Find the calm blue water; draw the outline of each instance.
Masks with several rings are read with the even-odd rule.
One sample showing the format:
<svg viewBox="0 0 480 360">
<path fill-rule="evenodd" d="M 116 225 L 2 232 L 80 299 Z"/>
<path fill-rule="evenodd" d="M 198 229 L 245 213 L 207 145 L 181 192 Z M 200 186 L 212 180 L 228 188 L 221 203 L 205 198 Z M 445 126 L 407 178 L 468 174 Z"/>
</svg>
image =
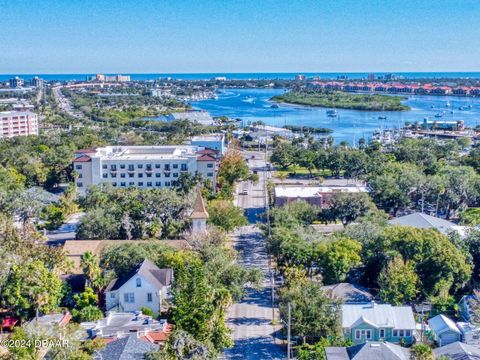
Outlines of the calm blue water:
<svg viewBox="0 0 480 360">
<path fill-rule="evenodd" d="M 299 74 L 303 74 L 308 77 L 319 76 L 324 79 L 336 79 L 337 76 L 344 75 L 351 79 L 359 79 L 366 78 L 369 73 L 341 73 L 337 72 L 325 73 L 302 73 L 297 73 L 185 73 L 181 74 L 177 73 L 156 73 L 134 74 L 122 73 L 125 75 L 131 75 L 131 80 L 154 80 L 166 77 L 171 77 L 175 79 L 194 80 L 205 80 L 220 76 L 224 76 L 228 79 L 294 79 L 295 75 Z M 411 79 L 428 78 L 471 78 L 480 79 L 480 72 L 400 72 L 395 74 Z M 94 74 L 0 74 L 0 81 L 5 81 L 15 76 L 19 76 L 27 80 L 32 78 L 38 76 L 48 81 L 84 81 L 86 77 Z M 377 75 L 383 75 L 386 73 L 374 73 Z M 117 74 L 108 74 L 112 76 Z"/>
<path fill-rule="evenodd" d="M 318 127 L 325 127 L 333 130 L 332 134 L 337 142 L 343 141 L 356 142 L 362 137 L 369 139 L 374 131 L 378 129 L 397 128 L 403 126 L 405 122 L 422 122 L 425 117 L 435 119 L 435 114 L 446 111 L 445 115 L 440 120 L 463 120 L 467 126 L 475 126 L 480 124 L 480 98 L 425 96 L 411 96 L 404 102 L 413 109 L 406 112 L 370 112 L 338 109 L 338 118 L 327 117 L 325 108 L 297 106 L 293 105 L 279 104 L 277 109 L 271 108 L 270 98 L 285 91 L 280 89 L 229 89 L 220 91 L 218 99 L 205 100 L 191 103 L 195 108 L 209 111 L 212 116 L 227 116 L 233 118 L 241 118 L 243 125 L 260 120 L 269 125 L 277 126 L 292 125 Z M 471 109 L 463 110 L 458 110 L 459 106 L 473 105 Z M 382 115 L 388 116 L 386 120 L 377 119 Z M 450 108 L 446 107 L 447 101 L 451 104 Z M 453 114 L 449 113 L 453 110 Z"/>
</svg>

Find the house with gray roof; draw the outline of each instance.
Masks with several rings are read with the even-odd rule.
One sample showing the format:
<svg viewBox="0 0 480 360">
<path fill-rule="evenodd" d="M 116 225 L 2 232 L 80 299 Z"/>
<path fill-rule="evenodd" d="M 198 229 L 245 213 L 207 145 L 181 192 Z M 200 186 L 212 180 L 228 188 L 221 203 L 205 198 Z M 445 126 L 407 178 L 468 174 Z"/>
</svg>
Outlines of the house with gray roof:
<svg viewBox="0 0 480 360">
<path fill-rule="evenodd" d="M 332 299 L 339 300 L 343 303 L 362 303 L 369 302 L 374 300 L 374 296 L 365 288 L 354 284 L 348 283 L 338 283 L 336 284 L 322 286 L 322 290 Z"/>
<path fill-rule="evenodd" d="M 150 352 L 158 351 L 159 347 L 158 345 L 139 339 L 135 333 L 127 337 L 110 342 L 102 349 L 95 354 L 94 355 L 94 359 L 123 360 L 143 360 L 146 354 Z"/>
<path fill-rule="evenodd" d="M 435 340 L 439 346 L 447 345 L 461 340 L 461 332 L 458 328 L 453 320 L 442 314 L 440 314 L 428 320 L 428 324 L 433 334 Z"/>
<path fill-rule="evenodd" d="M 480 360 L 480 349 L 474 346 L 459 342 L 454 342 L 454 343 L 434 349 L 433 352 L 436 359 L 442 356 L 452 360 Z"/>
<path fill-rule="evenodd" d="M 386 342 L 367 342 L 349 347 L 327 347 L 325 350 L 327 360 L 410 360 L 410 350 L 395 344 Z"/>
<path fill-rule="evenodd" d="M 447 220 L 418 212 L 395 218 L 389 221 L 389 224 L 394 225 L 409 226 L 417 228 L 432 228 L 437 230 L 443 234 L 447 234 L 451 232 L 457 232 L 461 237 L 465 236 L 468 229 L 469 228 L 465 226 L 461 226 Z"/>
<path fill-rule="evenodd" d="M 369 341 L 385 341 L 393 343 L 399 343 L 402 339 L 407 343 L 412 343 L 415 335 L 416 325 L 412 309 L 410 306 L 393 306 L 389 304 L 378 304 L 372 301 L 368 303 L 350 304 L 343 304 L 341 307 L 341 317 L 342 329 L 344 337 L 352 341 L 356 344 L 360 344 Z"/>
<path fill-rule="evenodd" d="M 173 271 L 171 268 L 161 269 L 147 259 L 146 259 L 129 273 L 123 277 L 114 279 L 110 282 L 105 291 L 106 299 L 106 311 L 133 312 L 140 311 L 142 307 L 146 307 L 153 311 L 156 316 L 162 311 L 162 303 L 170 298 L 170 293 L 173 280 Z"/>
</svg>

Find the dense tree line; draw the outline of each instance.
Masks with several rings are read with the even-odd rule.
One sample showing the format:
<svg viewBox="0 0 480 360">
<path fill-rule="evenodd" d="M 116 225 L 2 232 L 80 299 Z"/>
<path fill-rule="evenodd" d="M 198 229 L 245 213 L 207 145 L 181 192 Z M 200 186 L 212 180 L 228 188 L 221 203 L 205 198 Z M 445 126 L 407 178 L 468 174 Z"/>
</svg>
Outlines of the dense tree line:
<svg viewBox="0 0 480 360">
<path fill-rule="evenodd" d="M 324 176 L 344 177 L 367 182 L 370 189 L 370 194 L 377 207 L 393 214 L 408 208 L 424 209 L 450 218 L 468 207 L 477 206 L 480 194 L 480 179 L 475 160 L 478 156 L 478 150 L 474 149 L 465 156 L 460 156 L 463 141 L 439 141 L 420 139 L 405 139 L 389 148 L 383 148 L 373 144 L 367 147 L 355 148 L 339 145 L 329 145 L 319 141 L 311 143 L 307 149 L 289 143 L 279 142 L 275 145 L 271 160 L 282 169 L 290 169 L 294 172 L 294 166 L 306 168 L 312 175 L 316 172 Z"/>
</svg>

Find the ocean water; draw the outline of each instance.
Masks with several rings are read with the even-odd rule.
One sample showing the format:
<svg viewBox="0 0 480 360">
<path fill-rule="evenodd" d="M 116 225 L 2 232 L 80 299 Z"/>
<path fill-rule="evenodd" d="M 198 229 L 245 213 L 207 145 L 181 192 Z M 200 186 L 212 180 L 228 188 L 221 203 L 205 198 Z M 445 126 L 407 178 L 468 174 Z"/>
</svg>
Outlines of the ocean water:
<svg viewBox="0 0 480 360">
<path fill-rule="evenodd" d="M 320 72 L 316 73 L 308 72 L 298 72 L 296 73 L 136 73 L 132 74 L 126 73 L 121 73 L 125 75 L 130 75 L 132 80 L 154 80 L 166 77 L 171 77 L 175 79 L 192 80 L 205 80 L 214 78 L 224 76 L 228 79 L 294 79 L 296 74 L 302 74 L 308 77 L 319 76 L 323 79 L 335 79 L 339 76 L 346 76 L 350 79 L 359 79 L 366 78 L 369 73 L 363 72 L 353 72 L 349 73 L 343 72 Z M 446 78 L 469 78 L 480 79 L 480 72 L 399 72 L 394 74 L 410 79 L 429 78 L 433 79 Z M 92 74 L 0 74 L 0 81 L 5 81 L 15 76 L 19 76 L 27 80 L 32 78 L 38 76 L 48 81 L 82 81 Z M 387 74 L 378 72 L 376 75 L 382 75 Z M 112 76 L 117 74 L 108 74 Z"/>
<path fill-rule="evenodd" d="M 425 117 L 435 120 L 435 114 L 446 112 L 440 120 L 447 120 L 451 121 L 462 120 L 469 126 L 480 125 L 480 98 L 476 98 L 445 96 L 410 96 L 403 102 L 411 107 L 411 111 L 395 112 L 373 112 L 338 109 L 338 117 L 327 117 L 325 108 L 278 104 L 278 108 L 272 108 L 269 99 L 286 91 L 281 89 L 226 89 L 219 91 L 218 99 L 204 100 L 190 103 L 194 108 L 208 111 L 213 116 L 225 116 L 241 119 L 241 124 L 245 126 L 253 122 L 260 120 L 269 125 L 281 127 L 285 125 L 292 125 L 328 128 L 334 130 L 330 135 L 334 137 L 337 143 L 344 140 L 350 143 L 357 143 L 360 138 L 369 139 L 375 130 L 400 128 L 407 122 L 422 122 Z M 386 116 L 388 119 L 379 119 L 379 116 Z M 463 106 L 465 110 L 458 109 Z"/>
</svg>

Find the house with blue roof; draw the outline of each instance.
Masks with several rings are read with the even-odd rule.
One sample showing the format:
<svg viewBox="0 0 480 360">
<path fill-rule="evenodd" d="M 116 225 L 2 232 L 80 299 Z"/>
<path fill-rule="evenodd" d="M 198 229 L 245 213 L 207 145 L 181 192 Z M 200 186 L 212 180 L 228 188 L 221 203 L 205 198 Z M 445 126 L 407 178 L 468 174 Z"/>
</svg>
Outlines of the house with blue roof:
<svg viewBox="0 0 480 360">
<path fill-rule="evenodd" d="M 414 339 L 416 328 L 413 312 L 411 306 L 393 306 L 389 304 L 378 304 L 372 301 L 368 303 L 352 304 L 343 304 L 341 307 L 341 315 L 342 329 L 344 337 L 356 344 L 363 343 L 367 341 L 385 341 L 393 343 L 398 343 L 402 340 L 408 344 L 412 343 Z"/>
</svg>

